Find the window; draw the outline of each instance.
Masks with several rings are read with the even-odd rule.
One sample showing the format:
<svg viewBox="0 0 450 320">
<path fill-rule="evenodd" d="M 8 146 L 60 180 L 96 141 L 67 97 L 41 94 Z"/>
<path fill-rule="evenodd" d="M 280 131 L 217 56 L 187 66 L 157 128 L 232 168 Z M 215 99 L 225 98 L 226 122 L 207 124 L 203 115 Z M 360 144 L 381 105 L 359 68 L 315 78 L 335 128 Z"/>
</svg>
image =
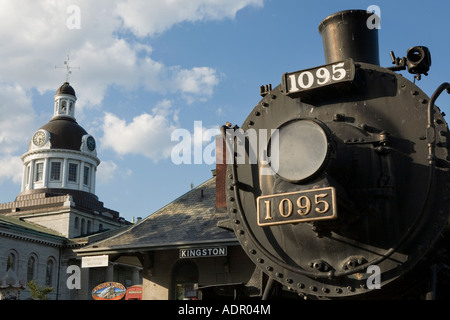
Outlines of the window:
<svg viewBox="0 0 450 320">
<path fill-rule="evenodd" d="M 85 221 L 85 219 L 81 219 L 81 233 L 79 234 L 83 235 L 86 234 Z"/>
<path fill-rule="evenodd" d="M 60 181 L 61 171 L 61 162 L 51 162 L 51 166 L 50 179 L 52 181 Z"/>
<path fill-rule="evenodd" d="M 74 225 L 75 229 L 77 229 L 79 228 L 79 218 L 77 217 L 75 217 L 75 227 Z"/>
<path fill-rule="evenodd" d="M 67 103 L 64 99 L 61 104 L 61 113 L 65 114 L 67 109 Z"/>
<path fill-rule="evenodd" d="M 37 163 L 36 166 L 35 181 L 38 182 L 43 180 L 43 170 L 44 164 L 42 163 Z"/>
<path fill-rule="evenodd" d="M 45 285 L 48 286 L 52 286 L 53 277 L 54 269 L 54 263 L 53 259 L 50 258 L 47 262 L 46 270 L 46 274 Z"/>
<path fill-rule="evenodd" d="M 10 252 L 8 256 L 6 270 L 7 272 L 10 268 L 11 269 L 14 271 L 16 270 L 17 258 L 16 254 L 12 252 Z"/>
<path fill-rule="evenodd" d="M 83 181 L 84 185 L 89 185 L 89 174 L 90 170 L 89 170 L 90 168 L 86 166 L 85 165 L 84 170 Z"/>
<path fill-rule="evenodd" d="M 78 165 L 74 163 L 69 163 L 68 181 L 73 182 L 77 182 L 77 177 Z"/>
<path fill-rule="evenodd" d="M 28 260 L 27 269 L 27 283 L 35 278 L 36 266 L 36 259 L 34 256 L 30 256 Z"/>
</svg>

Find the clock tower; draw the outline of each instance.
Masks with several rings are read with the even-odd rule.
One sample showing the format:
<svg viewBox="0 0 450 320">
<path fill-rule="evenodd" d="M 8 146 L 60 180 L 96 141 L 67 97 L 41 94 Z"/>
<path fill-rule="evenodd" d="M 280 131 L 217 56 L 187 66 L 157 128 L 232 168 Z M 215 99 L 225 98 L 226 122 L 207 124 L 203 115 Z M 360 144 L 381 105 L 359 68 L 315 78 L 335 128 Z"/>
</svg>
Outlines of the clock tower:
<svg viewBox="0 0 450 320">
<path fill-rule="evenodd" d="M 4 214 L 17 217 L 25 221 L 30 221 L 54 230 L 68 238 L 82 237 L 107 230 L 113 230 L 130 224 L 115 211 L 104 207 L 103 202 L 99 201 L 95 193 L 97 167 L 100 163 L 97 153 L 95 138 L 78 124 L 75 117 L 75 107 L 77 99 L 74 88 L 66 81 L 58 88 L 54 97 L 54 110 L 53 115 L 49 122 L 38 129 L 33 135 L 28 146 L 28 150 L 22 155 L 23 167 L 23 175 L 21 191 L 12 203 L 0 204 L 0 214 Z"/>
<path fill-rule="evenodd" d="M 31 140 L 27 151 L 22 157 L 24 165 L 24 171 L 21 192 L 28 192 L 41 189 L 66 189 L 82 191 L 95 194 L 95 174 L 100 161 L 97 157 L 95 138 L 89 134 L 76 122 L 75 115 L 76 94 L 74 88 L 66 81 L 57 91 L 55 95 L 54 114 L 50 121 L 35 132 Z"/>
</svg>

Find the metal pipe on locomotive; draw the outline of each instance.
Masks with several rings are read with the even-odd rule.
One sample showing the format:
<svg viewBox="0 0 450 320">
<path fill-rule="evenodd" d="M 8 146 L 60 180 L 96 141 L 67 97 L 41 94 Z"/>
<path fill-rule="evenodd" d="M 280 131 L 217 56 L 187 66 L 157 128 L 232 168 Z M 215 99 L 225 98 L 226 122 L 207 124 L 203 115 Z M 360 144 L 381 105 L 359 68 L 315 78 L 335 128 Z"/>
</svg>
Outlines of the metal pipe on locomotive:
<svg viewBox="0 0 450 320">
<path fill-rule="evenodd" d="M 364 10 L 348 10 L 329 15 L 318 27 L 323 39 L 326 65 L 284 74 L 280 85 L 273 89 L 270 85 L 261 87 L 262 100 L 255 106 L 241 127 L 223 126 L 222 133 L 231 157 L 228 165 L 226 182 L 227 204 L 231 225 L 243 249 L 268 280 L 263 297 L 269 297 L 273 281 L 286 290 L 305 298 L 431 298 L 448 296 L 449 281 L 448 222 L 450 214 L 449 135 L 447 124 L 435 101 L 444 90 L 450 93 L 450 84 L 443 83 L 430 98 L 415 84 L 396 72 L 406 69 L 418 79 L 430 69 L 431 55 L 425 46 L 410 47 L 405 58 L 398 58 L 391 52 L 394 67 L 379 67 L 377 28 L 367 28 L 367 21 L 371 14 Z M 257 136 L 259 151 L 249 139 L 250 131 Z M 238 145 L 245 146 L 245 154 L 237 154 Z M 263 155 L 251 162 L 255 154 Z"/>
</svg>

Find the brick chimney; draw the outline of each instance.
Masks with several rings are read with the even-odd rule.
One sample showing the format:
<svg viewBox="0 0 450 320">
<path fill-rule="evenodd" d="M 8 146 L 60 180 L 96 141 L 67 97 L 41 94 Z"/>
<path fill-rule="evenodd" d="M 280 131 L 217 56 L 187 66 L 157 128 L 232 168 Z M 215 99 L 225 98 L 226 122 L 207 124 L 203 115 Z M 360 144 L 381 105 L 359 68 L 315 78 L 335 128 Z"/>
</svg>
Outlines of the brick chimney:
<svg viewBox="0 0 450 320">
<path fill-rule="evenodd" d="M 222 136 L 217 134 L 216 139 L 216 199 L 216 212 L 226 212 L 226 198 L 225 187 L 227 166 L 226 159 L 226 146 Z"/>
</svg>

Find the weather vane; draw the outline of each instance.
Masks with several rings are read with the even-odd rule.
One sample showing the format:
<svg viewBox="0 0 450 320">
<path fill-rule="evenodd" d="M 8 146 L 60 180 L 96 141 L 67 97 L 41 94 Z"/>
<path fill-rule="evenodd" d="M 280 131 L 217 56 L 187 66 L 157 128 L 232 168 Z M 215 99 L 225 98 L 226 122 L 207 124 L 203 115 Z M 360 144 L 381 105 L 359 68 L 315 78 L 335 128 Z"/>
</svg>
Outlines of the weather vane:
<svg viewBox="0 0 450 320">
<path fill-rule="evenodd" d="M 69 82 L 69 78 L 72 72 L 71 69 L 76 69 L 74 68 L 80 69 L 80 67 L 71 67 L 70 64 L 70 49 L 67 55 L 67 60 L 63 62 L 65 66 L 63 67 L 59 67 L 55 66 L 55 70 L 57 68 L 66 68 L 66 82 Z"/>
</svg>

